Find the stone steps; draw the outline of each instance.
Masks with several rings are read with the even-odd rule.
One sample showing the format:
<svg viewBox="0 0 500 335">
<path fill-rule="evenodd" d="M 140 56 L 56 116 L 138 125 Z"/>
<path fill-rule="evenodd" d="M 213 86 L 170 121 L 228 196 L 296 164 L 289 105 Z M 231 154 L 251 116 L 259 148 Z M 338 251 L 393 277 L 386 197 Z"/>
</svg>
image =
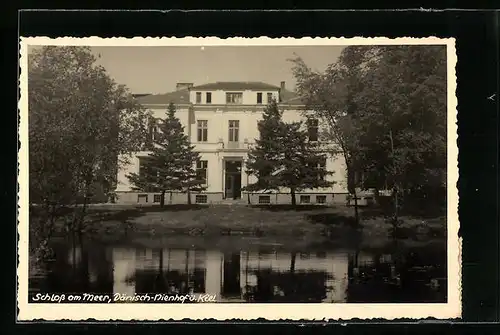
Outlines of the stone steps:
<svg viewBox="0 0 500 335">
<path fill-rule="evenodd" d="M 246 205 L 247 203 L 247 201 L 242 199 L 232 200 L 234 199 L 225 199 L 217 203 L 223 205 Z"/>
</svg>

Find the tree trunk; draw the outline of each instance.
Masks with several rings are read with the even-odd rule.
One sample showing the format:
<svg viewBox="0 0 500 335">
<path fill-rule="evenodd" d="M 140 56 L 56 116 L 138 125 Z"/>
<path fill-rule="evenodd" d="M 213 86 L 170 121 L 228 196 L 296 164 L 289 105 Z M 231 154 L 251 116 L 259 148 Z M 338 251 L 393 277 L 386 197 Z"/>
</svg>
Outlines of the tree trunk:
<svg viewBox="0 0 500 335">
<path fill-rule="evenodd" d="M 248 191 L 247 194 L 247 201 L 249 206 L 251 203 L 250 197 L 250 193 Z"/>
<path fill-rule="evenodd" d="M 395 224 L 397 224 L 398 220 L 399 198 L 397 186 L 394 186 L 393 189 L 394 210 L 394 217 L 393 217 Z"/>
<path fill-rule="evenodd" d="M 163 208 L 165 204 L 165 190 L 162 190 L 161 194 L 160 203 L 160 207 Z"/>
<path fill-rule="evenodd" d="M 169 203 L 171 206 L 172 202 L 173 192 L 171 191 L 170 190 L 169 199 Z"/>
<path fill-rule="evenodd" d="M 396 182 L 395 162 L 394 159 L 394 144 L 392 130 L 390 130 L 389 133 L 390 143 L 391 147 L 392 161 L 392 171 L 393 191 L 394 211 L 393 224 L 395 228 L 398 223 L 398 210 L 399 206 L 398 191 L 398 186 Z"/>
<path fill-rule="evenodd" d="M 290 274 L 292 278 L 291 280 L 292 294 L 295 294 L 297 286 L 296 281 L 294 277 L 295 277 L 296 258 L 296 251 L 292 251 L 291 255 Z"/>
<path fill-rule="evenodd" d="M 189 189 L 187 191 L 187 204 L 190 205 L 191 205 L 191 193 Z"/>
<path fill-rule="evenodd" d="M 356 226 L 359 226 L 360 222 L 359 211 L 358 198 L 356 189 L 357 183 L 356 176 L 354 171 L 351 165 L 348 157 L 344 156 L 347 163 L 346 162 L 347 168 L 348 184 L 348 190 L 350 194 L 352 192 L 354 199 L 354 208 L 355 220 Z"/>
<path fill-rule="evenodd" d="M 295 194 L 296 196 L 295 189 L 294 187 L 291 187 L 290 192 L 291 198 L 291 202 L 292 206 L 296 206 L 296 199 Z"/>
</svg>

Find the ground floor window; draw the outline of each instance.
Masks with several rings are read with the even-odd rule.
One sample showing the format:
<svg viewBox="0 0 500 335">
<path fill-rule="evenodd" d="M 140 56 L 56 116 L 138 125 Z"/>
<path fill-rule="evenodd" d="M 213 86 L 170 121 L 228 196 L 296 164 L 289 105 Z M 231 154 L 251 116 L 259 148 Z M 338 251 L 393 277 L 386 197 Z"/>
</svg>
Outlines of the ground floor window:
<svg viewBox="0 0 500 335">
<path fill-rule="evenodd" d="M 266 195 L 262 195 L 260 196 L 259 197 L 259 204 L 269 204 L 270 202 L 270 196 Z"/>
<path fill-rule="evenodd" d="M 155 194 L 153 200 L 154 203 L 158 203 L 161 202 L 161 195 L 159 194 Z"/>
<path fill-rule="evenodd" d="M 300 198 L 300 203 L 310 203 L 310 196 L 308 195 L 301 195 Z"/>
<path fill-rule="evenodd" d="M 147 203 L 148 201 L 148 195 L 146 194 L 138 194 L 138 203 Z"/>
<path fill-rule="evenodd" d="M 207 183 L 207 173 L 208 161 L 204 160 L 198 160 L 196 166 L 197 179 L 198 179 L 204 182 L 202 183 L 205 184 Z"/>
<path fill-rule="evenodd" d="M 198 203 L 207 203 L 207 195 L 196 195 L 195 198 L 195 202 Z"/>
<path fill-rule="evenodd" d="M 320 204 L 326 203 L 326 196 L 324 195 L 317 195 L 316 198 L 316 203 L 322 203 Z"/>
</svg>

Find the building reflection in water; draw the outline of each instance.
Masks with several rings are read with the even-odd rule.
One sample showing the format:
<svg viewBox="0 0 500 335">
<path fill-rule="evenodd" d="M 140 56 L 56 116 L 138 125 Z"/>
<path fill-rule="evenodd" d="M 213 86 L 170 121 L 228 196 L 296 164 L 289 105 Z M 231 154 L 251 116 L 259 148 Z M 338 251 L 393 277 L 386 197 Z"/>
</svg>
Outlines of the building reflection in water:
<svg viewBox="0 0 500 335">
<path fill-rule="evenodd" d="M 153 250 L 149 249 L 113 249 L 114 284 L 112 292 L 131 295 L 135 293 L 208 294 L 217 296 L 219 302 L 242 301 L 274 301 L 345 302 L 348 279 L 348 253 L 324 253 L 312 254 L 298 253 L 246 251 L 235 253 L 226 253 L 211 250 L 207 251 L 196 250 L 166 249 Z"/>
<path fill-rule="evenodd" d="M 446 302 L 447 285 L 446 274 L 446 251 L 427 248 L 378 252 L 345 251 L 291 252 L 268 250 L 249 250 L 234 252 L 206 250 L 128 248 L 107 248 L 103 246 L 70 247 L 62 245 L 57 247 L 55 260 L 44 274 L 37 273 L 30 277 L 30 295 L 40 292 L 69 293 L 119 293 L 132 296 L 136 293 L 205 294 L 215 295 L 219 302 L 321 302 L 331 303 L 354 302 Z"/>
</svg>

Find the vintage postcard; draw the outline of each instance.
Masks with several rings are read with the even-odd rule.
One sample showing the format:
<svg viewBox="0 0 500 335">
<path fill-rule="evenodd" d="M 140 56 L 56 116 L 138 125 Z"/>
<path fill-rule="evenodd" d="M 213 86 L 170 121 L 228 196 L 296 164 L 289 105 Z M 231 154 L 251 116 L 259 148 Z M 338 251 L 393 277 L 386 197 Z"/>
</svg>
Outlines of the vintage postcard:
<svg viewBox="0 0 500 335">
<path fill-rule="evenodd" d="M 458 234 L 456 56 L 454 39 L 426 38 L 142 38 L 64 38 L 22 37 L 20 46 L 18 272 L 18 320 L 236 320 L 317 320 L 457 318 L 461 317 L 461 244 Z"/>
</svg>

